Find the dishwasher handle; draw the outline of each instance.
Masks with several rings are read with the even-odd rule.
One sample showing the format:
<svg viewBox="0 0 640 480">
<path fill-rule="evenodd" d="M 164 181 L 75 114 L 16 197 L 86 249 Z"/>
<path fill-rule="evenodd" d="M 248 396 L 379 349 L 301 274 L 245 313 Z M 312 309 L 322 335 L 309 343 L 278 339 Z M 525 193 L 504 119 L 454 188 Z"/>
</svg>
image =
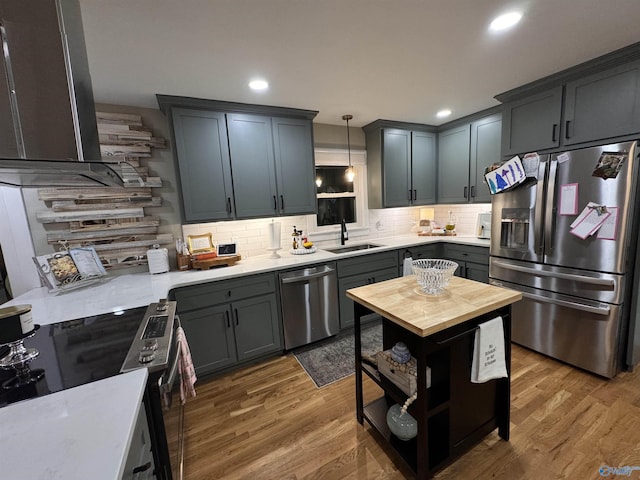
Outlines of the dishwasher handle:
<svg viewBox="0 0 640 480">
<path fill-rule="evenodd" d="M 293 272 L 290 274 L 281 276 L 281 284 L 298 283 L 303 283 L 308 281 L 311 279 L 323 277 L 330 275 L 335 272 L 334 268 L 327 266 L 317 267 L 313 269 L 309 269 Z"/>
</svg>

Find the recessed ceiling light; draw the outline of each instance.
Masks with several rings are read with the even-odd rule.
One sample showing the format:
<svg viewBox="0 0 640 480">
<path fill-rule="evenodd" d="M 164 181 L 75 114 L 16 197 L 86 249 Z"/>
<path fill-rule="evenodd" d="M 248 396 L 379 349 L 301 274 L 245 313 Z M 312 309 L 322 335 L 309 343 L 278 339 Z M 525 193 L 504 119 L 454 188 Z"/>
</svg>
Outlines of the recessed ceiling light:
<svg viewBox="0 0 640 480">
<path fill-rule="evenodd" d="M 267 81 L 259 79 L 255 80 L 253 80 L 249 83 L 249 87 L 253 90 L 260 91 L 268 89 L 269 85 Z"/>
<path fill-rule="evenodd" d="M 439 111 L 438 111 L 436 115 L 439 118 L 444 118 L 450 116 L 452 113 L 452 111 L 448 109 L 444 109 Z"/>
<path fill-rule="evenodd" d="M 499 16 L 494 19 L 491 23 L 489 27 L 490 31 L 503 31 L 508 29 L 516 25 L 522 18 L 522 14 L 518 12 L 510 12 Z"/>
</svg>

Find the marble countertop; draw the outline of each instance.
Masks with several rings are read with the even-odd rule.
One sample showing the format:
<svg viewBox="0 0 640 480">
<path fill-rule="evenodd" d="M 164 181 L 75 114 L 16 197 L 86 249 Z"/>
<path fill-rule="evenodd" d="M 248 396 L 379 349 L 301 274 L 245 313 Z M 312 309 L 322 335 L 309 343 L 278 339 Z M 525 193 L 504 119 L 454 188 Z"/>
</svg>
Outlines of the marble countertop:
<svg viewBox="0 0 640 480">
<path fill-rule="evenodd" d="M 267 254 L 244 259 L 233 266 L 203 270 L 173 271 L 161 274 L 138 273 L 114 277 L 101 284 L 80 289 L 57 295 L 51 295 L 45 287 L 34 289 L 2 305 L 5 306 L 31 304 L 34 322 L 43 325 L 147 305 L 167 296 L 171 289 L 200 283 L 234 278 L 249 275 L 288 269 L 362 255 L 431 243 L 443 242 L 485 247 L 489 247 L 490 241 L 473 237 L 456 236 L 452 237 L 433 236 L 427 237 L 414 234 L 407 234 L 373 239 L 369 243 L 381 246 L 370 249 L 338 254 L 328 252 L 320 246 L 314 254 L 294 255 L 285 250 L 279 251 L 280 258 L 273 259 Z M 366 238 L 358 241 L 348 242 L 347 245 L 366 243 Z"/>
<path fill-rule="evenodd" d="M 442 295 L 428 295 L 421 291 L 414 276 L 407 276 L 347 290 L 346 296 L 406 329 L 420 336 L 425 337 L 515 302 L 522 298 L 522 293 L 514 290 L 490 285 L 454 276 Z"/>
<path fill-rule="evenodd" d="M 116 480 L 121 478 L 139 412 L 145 414 L 142 402 L 147 376 L 146 368 L 135 371 L 7 406 L 0 409 L 0 422 L 3 440 L 0 450 L 0 462 L 3 478 L 21 478 L 33 480 L 64 480 L 79 479 Z"/>
</svg>

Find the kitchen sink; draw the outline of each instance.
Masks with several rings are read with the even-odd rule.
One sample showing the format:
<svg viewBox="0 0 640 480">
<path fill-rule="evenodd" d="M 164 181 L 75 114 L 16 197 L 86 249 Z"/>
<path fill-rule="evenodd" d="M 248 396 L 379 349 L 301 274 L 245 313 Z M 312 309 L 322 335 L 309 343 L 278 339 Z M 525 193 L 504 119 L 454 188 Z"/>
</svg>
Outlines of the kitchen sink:
<svg viewBox="0 0 640 480">
<path fill-rule="evenodd" d="M 366 244 L 362 244 L 342 246 L 328 248 L 324 248 L 326 251 L 337 254 L 369 249 L 379 247 L 382 245 L 371 244 L 367 243 Z"/>
</svg>

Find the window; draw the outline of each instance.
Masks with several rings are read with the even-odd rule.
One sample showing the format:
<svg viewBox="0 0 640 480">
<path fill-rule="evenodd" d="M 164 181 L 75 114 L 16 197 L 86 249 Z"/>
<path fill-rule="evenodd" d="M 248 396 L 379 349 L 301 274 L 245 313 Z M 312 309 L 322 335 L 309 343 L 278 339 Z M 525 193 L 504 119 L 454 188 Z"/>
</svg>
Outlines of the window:
<svg viewBox="0 0 640 480">
<path fill-rule="evenodd" d="M 353 182 L 348 182 L 345 177 L 345 171 L 349 163 L 348 150 L 315 149 L 316 167 L 317 211 L 316 223 L 318 231 L 328 230 L 335 231 L 335 225 L 340 225 L 342 218 L 352 228 L 366 227 L 368 223 L 367 218 L 366 172 L 366 152 L 361 150 L 351 151 L 351 162 L 355 172 L 355 178 Z"/>
</svg>

